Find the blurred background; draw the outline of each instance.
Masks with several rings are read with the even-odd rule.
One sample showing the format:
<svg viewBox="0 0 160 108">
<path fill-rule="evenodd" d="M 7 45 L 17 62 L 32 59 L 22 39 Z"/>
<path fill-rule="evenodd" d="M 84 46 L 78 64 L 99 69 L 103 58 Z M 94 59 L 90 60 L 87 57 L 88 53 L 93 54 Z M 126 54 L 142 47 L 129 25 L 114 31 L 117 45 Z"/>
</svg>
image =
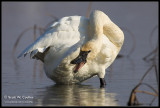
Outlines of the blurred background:
<svg viewBox="0 0 160 108">
<path fill-rule="evenodd" d="M 158 62 L 158 47 L 158 27 L 159 29 L 158 20 L 158 2 L 2 2 L 2 29 L 2 71 L 1 75 L 2 79 L 2 106 L 45 106 L 50 105 L 54 106 L 65 105 L 74 106 L 72 105 L 81 106 L 126 106 L 132 90 L 139 82 L 145 73 L 151 66 L 156 65 L 159 71 Z M 111 66 L 106 71 L 106 77 L 105 77 L 107 84 L 106 88 L 102 89 L 99 88 L 99 78 L 94 77 L 84 82 L 80 85 L 63 86 L 57 85 L 52 81 L 48 79 L 43 71 L 42 63 L 38 61 L 30 59 L 29 57 L 17 59 L 18 54 L 38 37 L 49 24 L 65 16 L 79 15 L 80 16 L 87 16 L 92 10 L 100 10 L 107 14 L 113 22 L 119 26 L 124 31 L 125 37 L 125 41 L 119 56 Z M 138 101 L 144 105 L 158 106 L 158 97 L 155 98 L 153 95 L 143 94 L 139 93 Z M 152 68 L 143 81 L 151 85 L 154 89 L 158 90 L 156 69 Z M 13 98 L 16 96 L 24 96 L 32 97 L 34 98 L 23 99 Z M 142 86 L 141 90 L 153 92 L 153 90 Z"/>
</svg>

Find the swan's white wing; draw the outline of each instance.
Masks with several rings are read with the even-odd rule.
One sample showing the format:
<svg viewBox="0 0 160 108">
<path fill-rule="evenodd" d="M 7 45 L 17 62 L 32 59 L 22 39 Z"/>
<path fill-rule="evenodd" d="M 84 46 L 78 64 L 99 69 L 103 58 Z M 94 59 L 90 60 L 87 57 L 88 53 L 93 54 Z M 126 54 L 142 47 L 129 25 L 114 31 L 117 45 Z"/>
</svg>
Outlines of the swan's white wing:
<svg viewBox="0 0 160 108">
<path fill-rule="evenodd" d="M 64 17 L 57 22 L 53 23 L 42 36 L 39 37 L 35 42 L 30 45 L 23 51 L 22 52 L 18 57 L 18 58 L 22 56 L 22 55 L 26 56 L 28 53 L 32 53 L 31 54 L 30 56 L 32 57 L 38 53 L 38 52 L 42 53 L 49 47 L 54 47 L 58 49 L 62 47 L 63 46 L 67 47 L 71 47 L 72 46 L 78 42 L 79 42 L 82 37 L 86 37 L 88 34 L 88 19 L 84 17 L 78 16 L 70 16 L 68 17 Z M 74 47 L 73 50 L 75 49 Z"/>
<path fill-rule="evenodd" d="M 82 43 L 83 45 L 84 39 L 86 37 L 82 37 L 77 43 L 73 45 L 65 52 L 57 59 L 55 60 L 57 61 L 52 64 L 52 70 L 54 70 L 62 61 L 65 57 L 69 56 L 69 55 L 77 50 L 77 48 L 81 47 Z M 59 50 L 61 50 L 60 48 Z"/>
</svg>

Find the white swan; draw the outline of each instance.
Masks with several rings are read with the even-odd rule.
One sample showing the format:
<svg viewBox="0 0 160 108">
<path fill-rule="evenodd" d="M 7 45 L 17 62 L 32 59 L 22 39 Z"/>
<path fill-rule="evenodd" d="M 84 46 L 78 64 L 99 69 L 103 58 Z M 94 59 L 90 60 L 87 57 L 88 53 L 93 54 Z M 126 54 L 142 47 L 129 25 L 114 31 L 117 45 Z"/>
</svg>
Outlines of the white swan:
<svg viewBox="0 0 160 108">
<path fill-rule="evenodd" d="M 101 11 L 95 9 L 90 15 L 89 19 L 85 17 L 81 16 L 70 16 L 61 18 L 58 22 L 56 22 L 50 26 L 46 32 L 41 36 L 32 44 L 23 51 L 18 57 L 24 56 L 28 53 L 30 53 L 31 58 L 41 60 L 44 64 L 44 69 L 48 77 L 57 83 L 62 84 L 68 84 L 79 83 L 92 77 L 97 74 L 100 79 L 101 86 L 105 85 L 104 75 L 105 77 L 105 69 L 109 67 L 115 59 L 119 52 L 123 44 L 124 39 L 124 35 L 121 29 L 117 25 L 113 23 L 107 15 Z"/>
</svg>

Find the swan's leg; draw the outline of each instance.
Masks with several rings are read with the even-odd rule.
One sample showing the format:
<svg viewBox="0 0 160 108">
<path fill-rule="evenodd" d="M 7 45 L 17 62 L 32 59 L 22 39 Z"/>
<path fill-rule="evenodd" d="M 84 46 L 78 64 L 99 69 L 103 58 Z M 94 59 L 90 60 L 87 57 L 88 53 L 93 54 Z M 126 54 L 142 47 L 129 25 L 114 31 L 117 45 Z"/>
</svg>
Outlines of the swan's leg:
<svg viewBox="0 0 160 108">
<path fill-rule="evenodd" d="M 100 87 L 105 87 L 106 83 L 105 78 L 104 80 L 105 74 L 105 67 L 102 67 L 99 72 L 98 75 L 100 82 Z"/>
<path fill-rule="evenodd" d="M 100 80 L 100 87 L 105 87 L 106 83 L 105 79 L 103 78 L 99 78 Z"/>
</svg>

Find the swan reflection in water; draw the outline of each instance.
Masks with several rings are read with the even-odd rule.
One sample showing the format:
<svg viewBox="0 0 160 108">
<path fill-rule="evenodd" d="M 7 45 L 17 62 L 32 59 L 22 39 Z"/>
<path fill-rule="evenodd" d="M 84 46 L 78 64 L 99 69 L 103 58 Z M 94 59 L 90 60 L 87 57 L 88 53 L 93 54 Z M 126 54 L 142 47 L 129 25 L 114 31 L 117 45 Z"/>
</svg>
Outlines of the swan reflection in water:
<svg viewBox="0 0 160 108">
<path fill-rule="evenodd" d="M 55 85 L 47 87 L 46 88 L 44 91 L 39 92 L 39 93 L 37 96 L 33 96 L 35 97 L 34 102 L 33 102 L 35 106 L 118 106 L 117 101 L 115 98 L 116 94 L 114 93 L 107 93 L 105 88 L 95 88 L 89 85 L 59 85 L 55 84 Z"/>
</svg>

